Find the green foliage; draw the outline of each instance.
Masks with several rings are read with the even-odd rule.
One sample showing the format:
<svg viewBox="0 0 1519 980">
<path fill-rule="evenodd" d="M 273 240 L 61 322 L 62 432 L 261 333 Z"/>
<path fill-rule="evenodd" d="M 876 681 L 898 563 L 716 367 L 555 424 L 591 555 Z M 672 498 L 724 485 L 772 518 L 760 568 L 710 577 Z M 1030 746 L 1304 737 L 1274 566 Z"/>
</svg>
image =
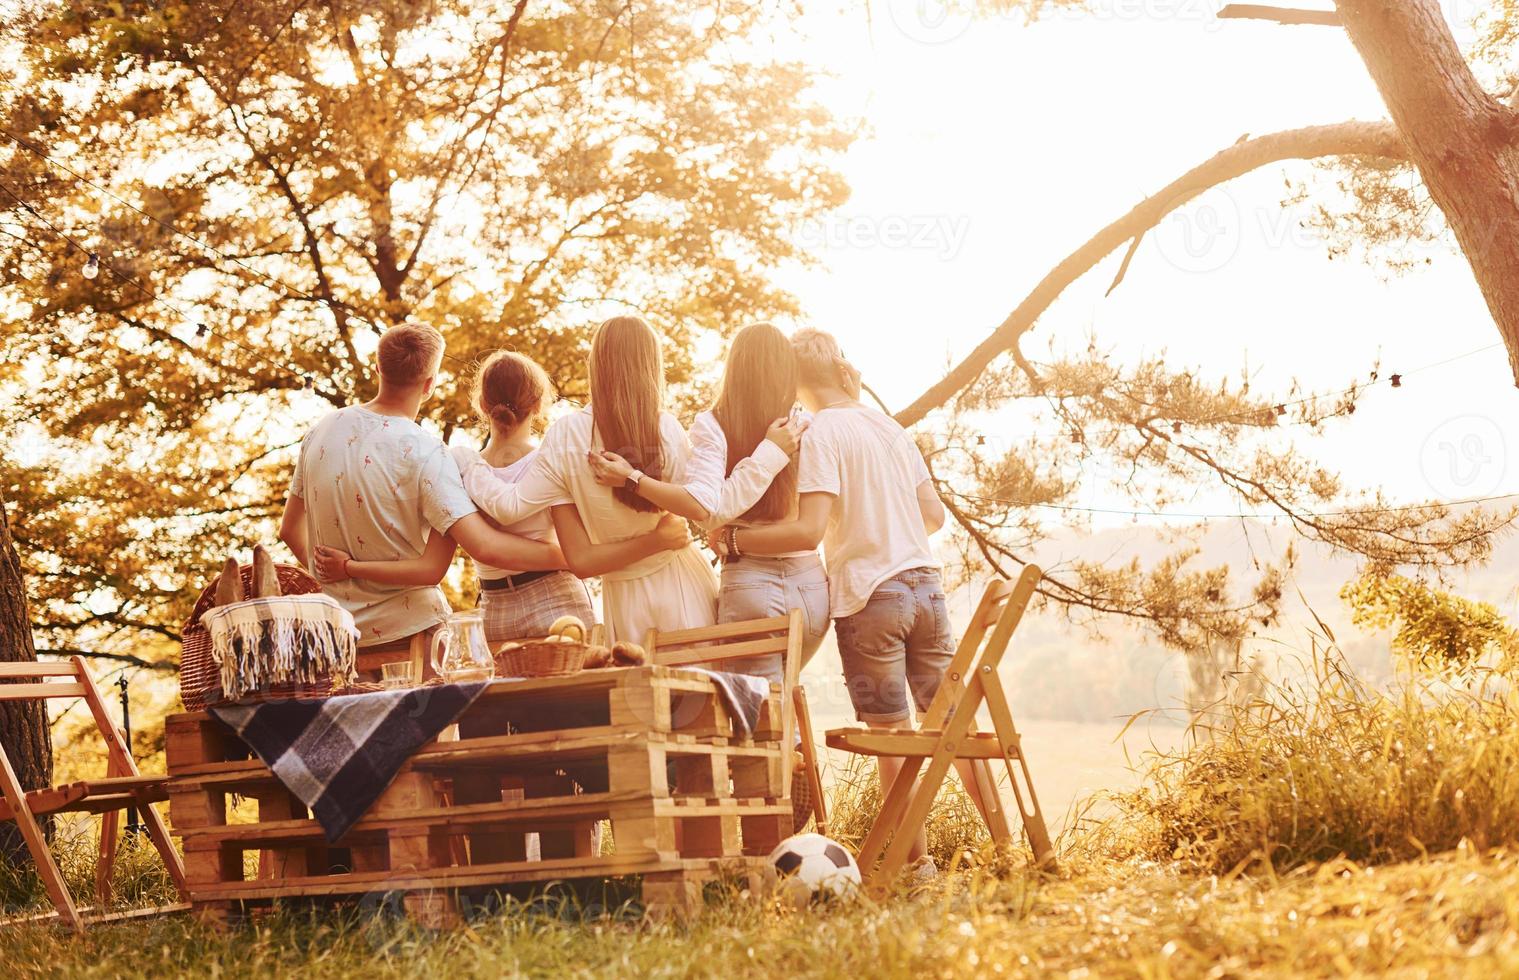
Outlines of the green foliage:
<svg viewBox="0 0 1519 980">
<path fill-rule="evenodd" d="M 1141 856 L 1205 873 L 1231 873 L 1246 869 L 1279 872 L 1341 857 L 1366 864 L 1408 860 L 1470 843 L 1481 849 L 1519 845 L 1519 696 L 1500 683 L 1468 693 L 1417 684 L 1387 695 L 1368 690 L 1327 661 L 1301 687 L 1277 686 L 1255 703 L 1234 708 L 1230 725 L 1220 726 L 1212 740 L 1157 757 L 1141 790 L 1114 798 L 1125 818 L 1115 833 Z"/>
<path fill-rule="evenodd" d="M 169 905 L 179 902 L 178 894 L 155 848 L 146 834 L 123 835 L 120 840 L 112 881 L 112 909 L 126 909 Z M 98 853 L 99 820 L 91 816 L 72 814 L 55 819 L 51 848 L 71 893 L 79 905 L 93 905 L 96 860 Z M 17 909 L 40 913 L 52 910 L 43 885 L 31 863 L 16 868 L 0 860 L 0 919 Z M 122 815 L 117 826 L 123 826 L 126 818 Z"/>
<path fill-rule="evenodd" d="M 43 648 L 104 650 L 165 662 L 197 586 L 229 550 L 273 537 L 271 519 L 283 500 L 294 441 L 321 411 L 370 395 L 376 331 L 412 316 L 439 325 L 450 342 L 442 389 L 423 412 L 445 433 L 470 422 L 464 383 L 476 358 L 497 347 L 525 350 L 540 360 L 568 396 L 583 396 L 587 330 L 610 313 L 640 310 L 665 334 L 673 384 L 698 381 L 692 345 L 755 318 L 794 314 L 795 301 L 772 282 L 779 266 L 808 261 L 791 230 L 843 202 L 847 190 L 832 165 L 851 137 L 813 98 L 811 69 L 766 57 L 764 5 L 741 5 L 706 20 L 681 3 L 378 2 L 345 4 L 64 0 L 20 9 L 0 42 L 18 84 L 0 92 L 0 126 L 57 162 L 0 139 L 0 182 L 36 212 L 0 193 L 0 346 L 0 435 L 10 447 L 0 471 L 29 569 Z M 100 276 L 82 278 L 83 256 L 47 229 L 47 221 L 101 258 Z M 158 304 L 115 272 L 133 277 L 172 305 Z"/>
<path fill-rule="evenodd" d="M 1354 624 L 1373 629 L 1394 629 L 1393 649 L 1417 666 L 1433 669 L 1469 670 L 1485 660 L 1497 659 L 1500 667 L 1508 667 L 1519 653 L 1519 631 L 1514 630 L 1494 606 L 1430 587 L 1427 583 L 1396 575 L 1371 573 L 1343 586 L 1340 596 L 1350 605 Z"/>
<path fill-rule="evenodd" d="M 930 811 L 927 823 L 927 851 L 941 871 L 980 854 L 990 841 L 987 830 L 973 802 L 952 770 Z M 829 786 L 829 820 L 831 837 L 856 853 L 874 825 L 881 803 L 878 775 L 874 760 L 863 756 L 849 756 L 844 768 L 833 773 Z"/>
<path fill-rule="evenodd" d="M 1467 851 L 1401 865 L 1363 868 L 1345 860 L 1279 879 L 1192 877 L 1161 868 L 1111 863 L 1053 880 L 1022 872 L 999 880 L 972 873 L 918 897 L 793 910 L 728 892 L 690 923 L 633 921 L 613 911 L 599 916 L 569 903 L 509 904 L 460 928 L 432 934 L 369 912 L 312 913 L 289 907 L 222 935 L 183 916 L 96 928 L 81 937 L 38 924 L 0 929 L 0 957 L 17 977 L 154 978 L 169 976 L 347 978 L 486 977 L 861 977 L 909 980 L 925 977 L 1508 976 L 1519 967 L 1519 915 L 1512 897 L 1519 892 L 1519 858 Z"/>
</svg>

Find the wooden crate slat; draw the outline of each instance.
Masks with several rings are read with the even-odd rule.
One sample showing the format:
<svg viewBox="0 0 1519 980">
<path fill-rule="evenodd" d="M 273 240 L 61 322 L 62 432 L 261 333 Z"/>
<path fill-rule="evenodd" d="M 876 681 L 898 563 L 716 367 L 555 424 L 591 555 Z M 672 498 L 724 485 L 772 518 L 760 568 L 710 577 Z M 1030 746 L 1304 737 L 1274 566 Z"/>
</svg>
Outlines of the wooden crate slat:
<svg viewBox="0 0 1519 980">
<path fill-rule="evenodd" d="M 492 824 L 507 826 L 543 821 L 560 822 L 606 815 L 609 807 L 639 799 L 635 793 L 601 793 L 437 807 L 415 811 L 404 816 L 364 817 L 335 846 L 343 846 L 358 838 L 368 839 L 394 830 L 427 829 L 456 832 Z M 319 822 L 313 819 L 288 819 L 254 823 L 184 828 L 179 834 L 186 840 L 214 840 L 236 845 L 253 847 L 302 842 L 323 836 Z"/>
<path fill-rule="evenodd" d="M 611 857 L 593 862 L 571 858 L 432 869 L 421 872 L 372 872 L 266 881 L 228 882 L 203 889 L 200 893 L 206 900 L 269 899 L 287 897 L 292 891 L 304 896 L 318 896 L 400 891 L 435 888 L 462 888 L 582 877 L 587 878 L 688 870 L 689 861 L 675 856 L 637 854 Z M 706 864 L 698 862 L 692 870 L 705 869 Z"/>
<path fill-rule="evenodd" d="M 579 878 L 643 875 L 650 908 L 680 908 L 720 864 L 751 876 L 790 821 L 791 809 L 781 778 L 780 700 L 771 692 L 755 736 L 738 738 L 712 680 L 700 672 L 666 667 L 646 667 L 492 683 L 457 724 L 463 737 L 422 747 L 372 808 L 336 846 L 350 850 L 352 871 L 330 865 L 321 828 L 231 732 L 206 713 L 176 715 L 168 721 L 169 794 L 176 832 L 183 840 L 196 913 L 211 923 L 228 923 L 248 901 L 401 892 L 408 915 L 424 925 L 443 926 L 458 920 L 456 889 Z M 229 799 L 236 792 L 260 800 L 256 822 L 227 824 Z M 613 854 L 595 854 L 590 828 L 603 818 L 612 824 Z M 262 851 L 259 877 L 244 881 L 242 854 Z M 539 834 L 543 858 L 529 862 L 521 846 L 526 833 Z"/>
</svg>

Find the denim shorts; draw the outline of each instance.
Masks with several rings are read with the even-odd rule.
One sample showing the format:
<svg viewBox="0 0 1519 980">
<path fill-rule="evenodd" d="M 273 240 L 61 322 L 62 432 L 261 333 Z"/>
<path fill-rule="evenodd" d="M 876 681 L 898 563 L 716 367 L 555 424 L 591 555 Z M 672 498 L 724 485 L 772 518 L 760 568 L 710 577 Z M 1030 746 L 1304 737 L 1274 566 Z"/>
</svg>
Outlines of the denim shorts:
<svg viewBox="0 0 1519 980">
<path fill-rule="evenodd" d="M 726 623 L 783 616 L 795 608 L 802 611 L 805 632 L 802 653 L 803 666 L 814 655 L 826 634 L 829 624 L 829 602 L 828 581 L 823 561 L 815 554 L 799 557 L 745 556 L 724 566 L 718 600 L 718 623 Z M 723 670 L 765 677 L 777 683 L 782 681 L 782 658 L 778 655 L 765 655 L 746 659 L 723 662 L 718 665 Z"/>
<path fill-rule="evenodd" d="M 908 696 L 909 690 L 920 713 L 931 703 L 955 651 L 940 572 L 931 568 L 915 568 L 899 573 L 879 585 L 861 610 L 834 623 L 846 683 L 858 718 L 870 725 L 895 725 L 910 719 Z"/>
</svg>

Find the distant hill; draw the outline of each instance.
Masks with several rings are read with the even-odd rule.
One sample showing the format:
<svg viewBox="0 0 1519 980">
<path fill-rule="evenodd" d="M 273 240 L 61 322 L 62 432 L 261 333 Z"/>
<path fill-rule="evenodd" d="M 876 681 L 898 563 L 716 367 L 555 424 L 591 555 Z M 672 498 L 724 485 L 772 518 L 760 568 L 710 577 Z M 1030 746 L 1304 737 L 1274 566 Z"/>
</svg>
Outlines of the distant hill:
<svg viewBox="0 0 1519 980">
<path fill-rule="evenodd" d="M 1003 669 L 1017 715 L 1022 717 L 1065 721 L 1110 722 L 1148 709 L 1164 709 L 1177 724 L 1184 724 L 1185 667 L 1181 655 L 1162 646 L 1140 628 L 1114 620 L 1100 624 L 1101 636 L 1070 622 L 1056 609 L 1030 612 L 1017 633 Z M 1310 655 L 1315 612 L 1328 625 L 1358 676 L 1374 684 L 1384 684 L 1394 675 L 1386 635 L 1368 634 L 1351 625 L 1348 609 L 1337 594 L 1342 585 L 1356 575 L 1356 561 L 1299 540 L 1297 562 L 1289 577 L 1281 625 L 1246 642 L 1245 655 L 1260 657 L 1271 677 L 1294 673 Z M 1141 525 L 1086 533 L 1067 531 L 1044 542 L 1035 558 L 1046 568 L 1070 559 L 1155 562 L 1174 550 L 1176 535 L 1169 529 Z M 1242 587 L 1251 581 L 1253 555 L 1263 561 L 1282 552 L 1293 532 L 1258 520 L 1212 522 L 1202 535 L 1198 567 L 1229 563 Z M 1502 613 L 1514 617 L 1519 553 L 1519 539 L 1501 542 L 1489 566 L 1452 575 L 1446 587 L 1462 595 L 1494 603 Z M 805 674 L 815 713 L 831 722 L 852 719 L 831 636 Z M 955 590 L 950 599 L 957 636 L 981 588 L 975 583 Z"/>
</svg>

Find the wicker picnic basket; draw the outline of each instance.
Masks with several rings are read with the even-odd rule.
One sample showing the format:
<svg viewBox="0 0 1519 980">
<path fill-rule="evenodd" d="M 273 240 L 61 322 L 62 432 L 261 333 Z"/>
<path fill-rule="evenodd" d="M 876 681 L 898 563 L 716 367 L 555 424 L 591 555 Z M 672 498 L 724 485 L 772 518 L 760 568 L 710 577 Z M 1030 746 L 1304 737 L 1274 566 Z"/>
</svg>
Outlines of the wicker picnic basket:
<svg viewBox="0 0 1519 980">
<path fill-rule="evenodd" d="M 180 696 L 187 711 L 202 711 L 212 705 L 225 703 L 221 681 L 221 666 L 213 659 L 210 633 L 201 621 L 202 615 L 214 606 L 219 576 L 206 585 L 181 631 L 182 647 L 180 666 Z M 287 596 L 320 593 L 320 583 L 299 566 L 279 563 L 276 567 L 281 594 Z M 266 695 L 270 697 L 325 697 L 333 691 L 329 680 L 310 683 L 273 685 Z M 253 566 L 249 564 L 239 567 L 245 595 L 253 589 Z"/>
<path fill-rule="evenodd" d="M 501 646 L 495 653 L 497 677 L 534 677 L 557 676 L 576 673 L 582 668 L 589 648 L 586 642 L 586 627 L 575 617 L 565 617 L 553 625 L 549 635 L 543 638 L 509 642 Z"/>
</svg>

